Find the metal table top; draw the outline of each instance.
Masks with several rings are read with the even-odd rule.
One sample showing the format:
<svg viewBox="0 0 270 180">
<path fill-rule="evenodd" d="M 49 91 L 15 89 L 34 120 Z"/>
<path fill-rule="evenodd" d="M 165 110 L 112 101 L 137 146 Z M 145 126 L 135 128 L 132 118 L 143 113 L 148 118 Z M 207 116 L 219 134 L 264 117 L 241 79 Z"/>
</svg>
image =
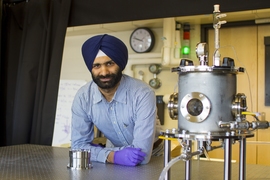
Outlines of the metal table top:
<svg viewBox="0 0 270 180">
<path fill-rule="evenodd" d="M 86 180 L 84 179 L 98 180 L 158 180 L 163 168 L 163 157 L 152 157 L 150 163 L 146 165 L 142 165 L 134 167 L 129 167 L 111 164 L 105 164 L 96 162 L 92 162 L 94 168 L 87 170 L 76 170 L 68 169 L 67 165 L 69 162 L 69 149 L 56 147 L 36 145 L 20 145 L 0 147 L 0 179 L 3 180 L 68 180 Z M 212 179 L 216 180 L 223 179 L 223 162 L 215 162 L 192 160 L 191 178 L 195 180 L 207 180 Z M 248 180 L 270 180 L 270 166 L 254 165 L 247 165 L 246 170 L 246 176 Z M 183 161 L 179 161 L 171 167 L 171 180 L 175 180 L 176 179 L 181 180 L 185 178 L 185 165 Z M 232 163 L 232 179 L 238 179 L 238 163 Z"/>
</svg>

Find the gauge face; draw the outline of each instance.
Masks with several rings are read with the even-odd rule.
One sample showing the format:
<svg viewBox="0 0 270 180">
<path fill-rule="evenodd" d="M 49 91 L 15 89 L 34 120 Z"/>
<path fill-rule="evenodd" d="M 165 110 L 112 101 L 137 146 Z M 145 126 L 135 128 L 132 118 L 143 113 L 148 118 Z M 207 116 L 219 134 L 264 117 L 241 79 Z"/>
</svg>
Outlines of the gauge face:
<svg viewBox="0 0 270 180">
<path fill-rule="evenodd" d="M 161 86 L 161 82 L 158 78 L 154 78 L 150 80 L 149 83 L 149 84 L 152 88 L 157 89 Z"/>
<path fill-rule="evenodd" d="M 155 41 L 154 35 L 152 31 L 148 28 L 138 28 L 133 31 L 130 37 L 130 45 L 133 50 L 138 53 L 143 53 L 151 51 L 154 45 Z"/>
<path fill-rule="evenodd" d="M 161 70 L 161 66 L 158 64 L 151 64 L 149 67 L 149 71 L 154 74 L 159 74 Z"/>
</svg>

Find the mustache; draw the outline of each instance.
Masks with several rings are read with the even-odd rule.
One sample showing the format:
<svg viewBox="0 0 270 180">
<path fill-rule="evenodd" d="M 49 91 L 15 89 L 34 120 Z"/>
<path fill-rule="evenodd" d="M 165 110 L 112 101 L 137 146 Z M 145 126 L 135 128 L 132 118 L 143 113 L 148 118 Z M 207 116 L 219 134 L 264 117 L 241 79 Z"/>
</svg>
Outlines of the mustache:
<svg viewBox="0 0 270 180">
<path fill-rule="evenodd" d="M 107 78 L 115 77 L 115 75 L 113 74 L 106 74 L 108 75 L 103 76 L 105 75 L 101 75 L 97 76 L 98 79 Z"/>
</svg>

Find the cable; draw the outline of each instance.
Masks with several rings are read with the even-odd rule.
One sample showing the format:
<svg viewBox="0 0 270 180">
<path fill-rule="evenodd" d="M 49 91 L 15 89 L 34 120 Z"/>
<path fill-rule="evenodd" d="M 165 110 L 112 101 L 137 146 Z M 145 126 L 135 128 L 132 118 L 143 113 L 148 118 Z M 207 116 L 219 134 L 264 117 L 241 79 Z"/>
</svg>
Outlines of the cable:
<svg viewBox="0 0 270 180">
<path fill-rule="evenodd" d="M 258 117 L 260 114 L 259 112 L 249 112 L 246 111 L 241 113 L 243 115 L 250 115 L 254 117 L 257 121 L 260 121 Z"/>
<path fill-rule="evenodd" d="M 174 139 L 174 141 L 179 139 L 175 138 L 171 138 L 160 136 L 159 135 L 159 139 L 168 140 L 169 140 L 173 141 Z"/>
<path fill-rule="evenodd" d="M 222 46 L 215 50 L 213 54 L 213 58 L 215 55 L 215 54 L 217 51 L 218 50 L 222 48 L 228 48 L 228 47 L 232 49 L 233 51 L 237 61 L 241 63 L 243 66 L 244 68 L 245 66 L 244 63 L 239 60 L 238 56 L 234 47 L 230 45 L 224 45 L 226 46 Z M 252 93 L 250 79 L 247 69 L 245 67 L 245 70 L 248 80 L 249 91 L 250 95 L 251 105 L 251 111 L 253 111 L 253 106 Z"/>
</svg>

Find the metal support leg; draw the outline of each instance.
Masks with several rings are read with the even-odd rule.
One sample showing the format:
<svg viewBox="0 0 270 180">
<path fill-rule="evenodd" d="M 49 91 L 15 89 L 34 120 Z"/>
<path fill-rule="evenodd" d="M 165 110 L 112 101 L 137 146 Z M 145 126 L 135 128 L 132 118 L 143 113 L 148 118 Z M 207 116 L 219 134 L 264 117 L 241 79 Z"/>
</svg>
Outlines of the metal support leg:
<svg viewBox="0 0 270 180">
<path fill-rule="evenodd" d="M 191 172 L 191 160 L 187 160 L 186 162 L 185 160 L 185 180 L 190 180 L 191 178 L 191 174 L 190 176 Z M 187 142 L 187 144 L 190 148 L 190 152 L 192 152 L 192 141 L 191 140 L 187 140 L 186 144 Z"/>
<path fill-rule="evenodd" d="M 164 167 L 170 162 L 171 156 L 171 141 L 167 139 L 165 139 L 164 142 Z M 164 180 L 170 180 L 170 169 L 169 169 L 166 174 Z M 167 135 L 166 137 L 168 137 Z"/>
<path fill-rule="evenodd" d="M 239 180 L 245 180 L 246 178 L 246 139 L 247 138 L 243 137 L 242 138 L 240 141 L 239 150 L 240 148 L 239 161 Z"/>
<path fill-rule="evenodd" d="M 231 180 L 231 154 L 232 144 L 232 140 L 230 138 L 226 138 L 228 139 L 225 139 L 225 143 L 224 158 L 224 180 Z"/>
</svg>

